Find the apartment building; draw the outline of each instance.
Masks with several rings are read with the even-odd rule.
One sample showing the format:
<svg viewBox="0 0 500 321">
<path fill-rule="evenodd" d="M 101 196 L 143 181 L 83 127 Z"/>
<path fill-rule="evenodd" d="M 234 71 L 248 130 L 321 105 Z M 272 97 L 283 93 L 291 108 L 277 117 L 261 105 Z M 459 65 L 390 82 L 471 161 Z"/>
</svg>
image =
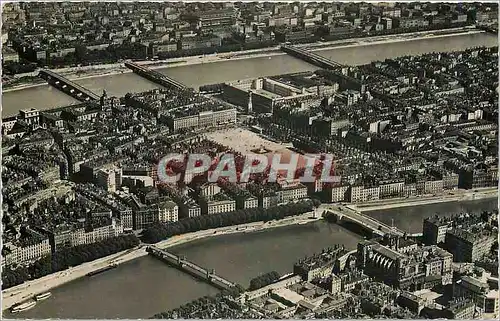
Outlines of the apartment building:
<svg viewBox="0 0 500 321">
<path fill-rule="evenodd" d="M 104 168 L 97 171 L 95 181 L 97 185 L 103 187 L 103 189 L 109 192 L 114 192 L 121 187 L 122 179 L 123 175 L 122 173 L 122 169 L 117 167 L 113 167 L 111 168 Z"/>
<path fill-rule="evenodd" d="M 453 289 L 453 296 L 459 298 L 468 298 L 472 300 L 480 310 L 483 313 L 493 315 L 498 315 L 499 309 L 499 302 L 498 279 L 488 282 L 488 275 L 483 274 L 481 277 L 463 276 L 459 280 L 455 282 Z M 496 289 L 490 285 L 496 283 Z"/>
<path fill-rule="evenodd" d="M 370 187 L 366 187 L 363 185 L 354 185 L 356 186 L 351 186 L 350 193 L 350 202 L 353 203 L 371 201 L 380 199 L 380 190 L 379 186 Z"/>
<path fill-rule="evenodd" d="M 331 202 L 342 202 L 347 200 L 348 198 L 349 185 L 341 185 L 339 186 L 333 186 L 331 190 Z"/>
<path fill-rule="evenodd" d="M 9 266 L 13 264 L 19 265 L 23 265 L 37 260 L 45 256 L 50 255 L 51 249 L 49 238 L 42 235 L 34 231 L 30 231 L 30 234 L 34 234 L 33 239 L 28 242 L 23 242 L 15 244 L 14 242 L 9 242 L 4 244 L 5 254 L 2 255 L 2 266 Z"/>
<path fill-rule="evenodd" d="M 99 227 L 91 228 L 89 231 L 82 227 L 75 230 L 71 233 L 71 245 L 74 246 L 95 243 L 109 238 L 116 237 L 123 234 L 124 230 L 122 222 L 120 220 L 113 218 L 109 225 Z"/>
<path fill-rule="evenodd" d="M 443 219 L 438 217 L 428 218 L 424 219 L 423 224 L 423 242 L 428 245 L 434 245 L 444 243 L 446 238 L 446 233 L 449 228 L 448 220 Z"/>
<path fill-rule="evenodd" d="M 172 130 L 175 131 L 185 128 L 205 128 L 222 126 L 236 123 L 236 109 L 232 108 L 233 109 L 227 109 L 216 111 L 206 111 L 191 115 L 176 117 L 175 116 L 169 119 L 169 124 Z"/>
<path fill-rule="evenodd" d="M 307 197 L 307 187 L 301 183 L 287 186 L 286 185 L 281 187 L 281 189 L 276 191 L 278 198 L 278 202 L 281 203 L 286 203 Z"/>
<path fill-rule="evenodd" d="M 454 229 L 446 232 L 445 245 L 446 249 L 453 254 L 454 261 L 459 262 L 474 262 L 482 258 L 486 254 L 490 252 L 493 244 L 498 236 L 486 231 L 480 231 L 476 233 L 469 232 L 461 229 Z"/>
<path fill-rule="evenodd" d="M 201 209 L 201 213 L 204 215 L 211 214 L 215 214 L 228 212 L 232 212 L 236 210 L 236 202 L 232 199 L 222 193 L 220 193 L 209 198 L 200 198 L 199 202 Z"/>
<path fill-rule="evenodd" d="M 403 197 L 404 195 L 404 188 L 405 184 L 404 180 L 398 180 L 396 181 L 391 180 L 387 181 L 383 181 L 379 182 L 380 192 L 380 198 Z"/>
<path fill-rule="evenodd" d="M 176 222 L 178 221 L 179 213 L 179 208 L 176 203 L 175 203 L 171 201 L 165 201 L 158 204 L 157 203 L 158 211 L 158 221 L 162 223 L 169 222 Z"/>
<path fill-rule="evenodd" d="M 177 204 L 171 201 L 163 201 L 156 204 L 148 205 L 148 206 L 141 204 L 142 206 L 137 207 L 134 212 L 134 229 L 142 229 L 147 227 L 155 223 L 159 223 L 174 222 L 178 221 L 179 213 L 179 208 Z"/>
</svg>

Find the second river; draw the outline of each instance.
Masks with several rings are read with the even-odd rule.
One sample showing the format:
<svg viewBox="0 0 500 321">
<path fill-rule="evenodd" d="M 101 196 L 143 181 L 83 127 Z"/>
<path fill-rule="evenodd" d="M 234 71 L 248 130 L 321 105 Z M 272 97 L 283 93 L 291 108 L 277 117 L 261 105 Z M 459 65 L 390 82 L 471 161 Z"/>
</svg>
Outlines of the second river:
<svg viewBox="0 0 500 321">
<path fill-rule="evenodd" d="M 6 314 L 5 317 L 34 318 L 132 318 L 147 318 L 157 313 L 172 309 L 197 298 L 217 293 L 216 289 L 189 276 L 151 257 L 147 256 L 121 265 L 116 269 L 91 277 L 85 277 L 52 290 L 53 296 L 45 301 L 39 302 L 36 307 L 28 311 L 14 315 Z M 361 237 L 337 225 L 321 221 L 304 225 L 291 226 L 251 233 L 220 236 L 193 242 L 170 249 L 173 252 L 185 255 L 187 259 L 208 268 L 213 268 L 223 277 L 247 287 L 252 277 L 274 270 L 283 275 L 292 271 L 294 263 L 299 259 L 335 244 L 343 244 L 350 249 L 354 249 Z M 368 214 L 389 224 L 393 221 L 396 226 L 411 233 L 422 232 L 422 219 L 433 214 L 450 215 L 462 212 L 479 212 L 483 210 L 493 210 L 497 208 L 497 199 L 487 199 L 460 203 L 454 202 L 370 212 Z"/>
<path fill-rule="evenodd" d="M 280 56 L 253 58 L 238 60 L 223 60 L 219 62 L 164 68 L 159 71 L 189 86 L 197 88 L 201 85 L 233 81 L 240 79 L 316 70 L 317 67 L 288 55 L 278 55 Z M 498 40 L 496 35 L 485 33 L 476 33 L 434 38 L 423 38 L 402 42 L 363 44 L 353 47 L 343 47 L 318 51 L 319 54 L 344 64 L 355 65 L 365 64 L 375 60 L 382 60 L 407 55 L 416 55 L 433 52 L 456 51 L 479 46 L 498 46 Z M 48 85 L 42 85 L 21 90 L 7 92 L 2 95 L 2 117 L 15 115 L 21 109 L 35 108 L 42 110 L 77 103 L 78 101 Z M 77 80 L 76 82 L 99 95 L 104 88 L 109 96 L 122 96 L 129 92 L 140 92 L 150 90 L 159 86 L 132 73 L 112 75 Z"/>
</svg>

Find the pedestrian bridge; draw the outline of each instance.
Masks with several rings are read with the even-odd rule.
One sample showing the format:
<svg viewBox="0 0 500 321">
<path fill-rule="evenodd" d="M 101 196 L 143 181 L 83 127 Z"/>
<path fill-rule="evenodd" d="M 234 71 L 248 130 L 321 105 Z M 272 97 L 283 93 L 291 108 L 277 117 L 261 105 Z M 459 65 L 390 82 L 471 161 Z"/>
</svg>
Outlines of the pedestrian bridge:
<svg viewBox="0 0 500 321">
<path fill-rule="evenodd" d="M 324 69 L 334 69 L 337 67 L 342 66 L 342 64 L 326 58 L 310 51 L 300 48 L 288 45 L 281 45 L 281 50 L 286 53 L 303 60 Z"/>
<path fill-rule="evenodd" d="M 209 270 L 199 266 L 196 264 L 188 261 L 183 257 L 178 256 L 165 250 L 159 248 L 155 246 L 147 246 L 147 252 L 152 255 L 160 259 L 170 265 L 180 270 L 192 275 L 209 283 L 212 284 L 220 289 L 229 289 L 237 285 L 227 280 L 222 277 L 217 275 L 213 269 Z"/>
<path fill-rule="evenodd" d="M 52 71 L 44 69 L 39 72 L 39 77 L 43 78 L 51 85 L 71 96 L 81 101 L 98 100 L 100 97 L 94 93 L 82 86 Z"/>
</svg>

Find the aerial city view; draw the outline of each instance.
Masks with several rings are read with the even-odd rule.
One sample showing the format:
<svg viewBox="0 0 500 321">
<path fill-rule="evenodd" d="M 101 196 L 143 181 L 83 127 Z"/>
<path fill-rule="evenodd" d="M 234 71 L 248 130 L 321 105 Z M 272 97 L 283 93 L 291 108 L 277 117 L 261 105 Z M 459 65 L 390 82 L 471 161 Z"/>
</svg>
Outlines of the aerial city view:
<svg viewBox="0 0 500 321">
<path fill-rule="evenodd" d="M 498 8 L 497 3 L 349 2 L 10 2 L 2 5 L 2 317 L 10 319 L 227 319 L 495 319 L 499 317 L 498 262 Z"/>
</svg>

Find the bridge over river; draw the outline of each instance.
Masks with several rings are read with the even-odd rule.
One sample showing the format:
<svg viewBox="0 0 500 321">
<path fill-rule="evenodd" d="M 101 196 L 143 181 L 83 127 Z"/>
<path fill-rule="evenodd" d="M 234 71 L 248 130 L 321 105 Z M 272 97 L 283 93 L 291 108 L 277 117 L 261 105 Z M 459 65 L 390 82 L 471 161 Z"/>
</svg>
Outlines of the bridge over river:
<svg viewBox="0 0 500 321">
<path fill-rule="evenodd" d="M 199 266 L 196 264 L 188 261 L 183 257 L 178 256 L 165 250 L 159 248 L 155 246 L 147 246 L 147 252 L 152 255 L 162 260 L 168 264 L 180 270 L 190 274 L 196 277 L 209 283 L 220 289 L 229 289 L 235 286 L 236 284 L 216 274 L 214 269 L 209 270 Z"/>
<path fill-rule="evenodd" d="M 373 218 L 353 209 L 348 206 L 342 205 L 326 204 L 319 207 L 326 211 L 336 216 L 337 222 L 349 222 L 354 223 L 360 226 L 365 229 L 369 230 L 375 235 L 382 236 L 389 233 L 390 234 L 401 236 L 405 235 L 405 232 L 402 230 L 393 226 L 390 226 Z"/>
<path fill-rule="evenodd" d="M 75 82 L 68 79 L 50 70 L 43 69 L 39 72 L 39 76 L 47 81 L 51 85 L 62 91 L 67 94 L 81 101 L 98 100 L 100 97 L 96 94 Z"/>
<path fill-rule="evenodd" d="M 125 62 L 125 66 L 130 69 L 135 73 L 143 77 L 164 87 L 171 88 L 180 89 L 180 90 L 189 88 L 188 87 L 176 80 L 161 73 L 146 67 L 130 61 Z"/>
<path fill-rule="evenodd" d="M 295 57 L 317 66 L 321 68 L 328 69 L 334 69 L 337 67 L 342 66 L 342 64 L 326 58 L 313 52 L 298 47 L 287 45 L 286 44 L 281 46 L 282 51 Z"/>
</svg>

